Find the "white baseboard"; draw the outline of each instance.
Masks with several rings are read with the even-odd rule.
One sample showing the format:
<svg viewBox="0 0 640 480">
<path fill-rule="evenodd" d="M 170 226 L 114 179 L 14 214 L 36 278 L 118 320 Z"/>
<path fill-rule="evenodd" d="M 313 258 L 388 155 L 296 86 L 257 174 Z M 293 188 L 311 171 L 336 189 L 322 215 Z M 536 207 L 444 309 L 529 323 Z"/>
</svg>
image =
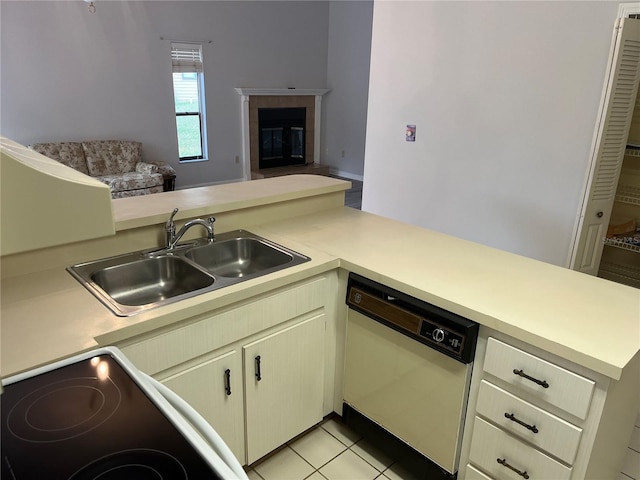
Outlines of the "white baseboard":
<svg viewBox="0 0 640 480">
<path fill-rule="evenodd" d="M 338 169 L 330 168 L 330 173 L 337 176 L 353 180 L 362 181 L 363 181 L 363 177 L 364 176 L 355 174 L 348 172 L 342 171 Z"/>
</svg>

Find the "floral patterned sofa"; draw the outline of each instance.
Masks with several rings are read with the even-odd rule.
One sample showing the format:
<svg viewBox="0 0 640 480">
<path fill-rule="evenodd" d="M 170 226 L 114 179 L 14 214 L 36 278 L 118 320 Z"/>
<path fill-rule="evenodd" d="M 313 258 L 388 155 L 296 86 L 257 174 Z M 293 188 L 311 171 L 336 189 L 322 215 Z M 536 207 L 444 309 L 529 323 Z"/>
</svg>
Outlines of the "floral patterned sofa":
<svg viewBox="0 0 640 480">
<path fill-rule="evenodd" d="M 141 142 L 118 140 L 94 140 L 96 141 L 40 143 L 29 146 L 35 151 L 105 183 L 110 186 L 112 198 L 121 198 L 162 192 L 173 188 L 175 176 L 175 170 L 163 162 L 143 162 L 141 152 Z"/>
</svg>

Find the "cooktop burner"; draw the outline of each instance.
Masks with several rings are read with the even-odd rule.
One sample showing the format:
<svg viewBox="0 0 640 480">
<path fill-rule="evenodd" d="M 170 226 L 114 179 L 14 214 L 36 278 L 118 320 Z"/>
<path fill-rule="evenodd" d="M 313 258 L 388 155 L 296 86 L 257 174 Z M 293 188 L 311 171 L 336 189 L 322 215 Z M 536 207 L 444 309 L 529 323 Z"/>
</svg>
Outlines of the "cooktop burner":
<svg viewBox="0 0 640 480">
<path fill-rule="evenodd" d="M 16 480 L 42 478 L 68 480 L 98 479 L 102 480 L 119 479 L 153 480 L 212 479 L 219 478 L 214 471 L 178 428 L 169 419 L 110 354 L 104 354 L 70 364 L 6 385 L 0 398 L 1 420 L 1 478 Z"/>
<path fill-rule="evenodd" d="M 121 399 L 120 389 L 108 378 L 101 382 L 95 377 L 84 377 L 59 381 L 39 388 L 19 399 L 7 414 L 7 427 L 12 434 L 22 440 L 36 442 L 54 442 L 70 439 L 84 434 L 99 426 L 110 418 L 119 406 Z"/>
<path fill-rule="evenodd" d="M 71 476 L 69 480 L 91 480 L 95 479 L 106 480 L 119 480 L 123 478 L 130 478 L 140 480 L 164 479 L 171 480 L 187 480 L 187 474 L 182 464 L 174 457 L 164 452 L 147 449 L 132 449 L 114 453 L 98 459 L 83 467 Z"/>
</svg>

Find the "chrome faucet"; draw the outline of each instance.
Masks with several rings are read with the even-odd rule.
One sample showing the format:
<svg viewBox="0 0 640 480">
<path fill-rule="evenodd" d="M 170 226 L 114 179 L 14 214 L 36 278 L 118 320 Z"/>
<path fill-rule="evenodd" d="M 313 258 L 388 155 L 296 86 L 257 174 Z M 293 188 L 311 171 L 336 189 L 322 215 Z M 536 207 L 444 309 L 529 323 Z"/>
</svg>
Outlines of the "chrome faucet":
<svg viewBox="0 0 640 480">
<path fill-rule="evenodd" d="M 202 225 L 207 231 L 207 237 L 209 241 L 214 241 L 214 232 L 213 225 L 216 219 L 212 216 L 206 221 L 199 218 L 186 222 L 176 234 L 176 227 L 173 219 L 179 209 L 175 208 L 165 225 L 166 245 L 167 250 L 173 250 L 180 239 L 189 228 L 195 225 Z"/>
</svg>

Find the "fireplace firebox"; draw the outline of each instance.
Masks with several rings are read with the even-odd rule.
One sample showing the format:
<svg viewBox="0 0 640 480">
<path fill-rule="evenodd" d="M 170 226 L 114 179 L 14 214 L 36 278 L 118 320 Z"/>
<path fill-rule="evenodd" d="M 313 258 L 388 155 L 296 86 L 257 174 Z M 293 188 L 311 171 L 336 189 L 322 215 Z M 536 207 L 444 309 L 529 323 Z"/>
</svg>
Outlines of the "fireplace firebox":
<svg viewBox="0 0 640 480">
<path fill-rule="evenodd" d="M 258 108 L 259 141 L 259 169 L 305 164 L 305 142 L 306 108 Z"/>
</svg>

